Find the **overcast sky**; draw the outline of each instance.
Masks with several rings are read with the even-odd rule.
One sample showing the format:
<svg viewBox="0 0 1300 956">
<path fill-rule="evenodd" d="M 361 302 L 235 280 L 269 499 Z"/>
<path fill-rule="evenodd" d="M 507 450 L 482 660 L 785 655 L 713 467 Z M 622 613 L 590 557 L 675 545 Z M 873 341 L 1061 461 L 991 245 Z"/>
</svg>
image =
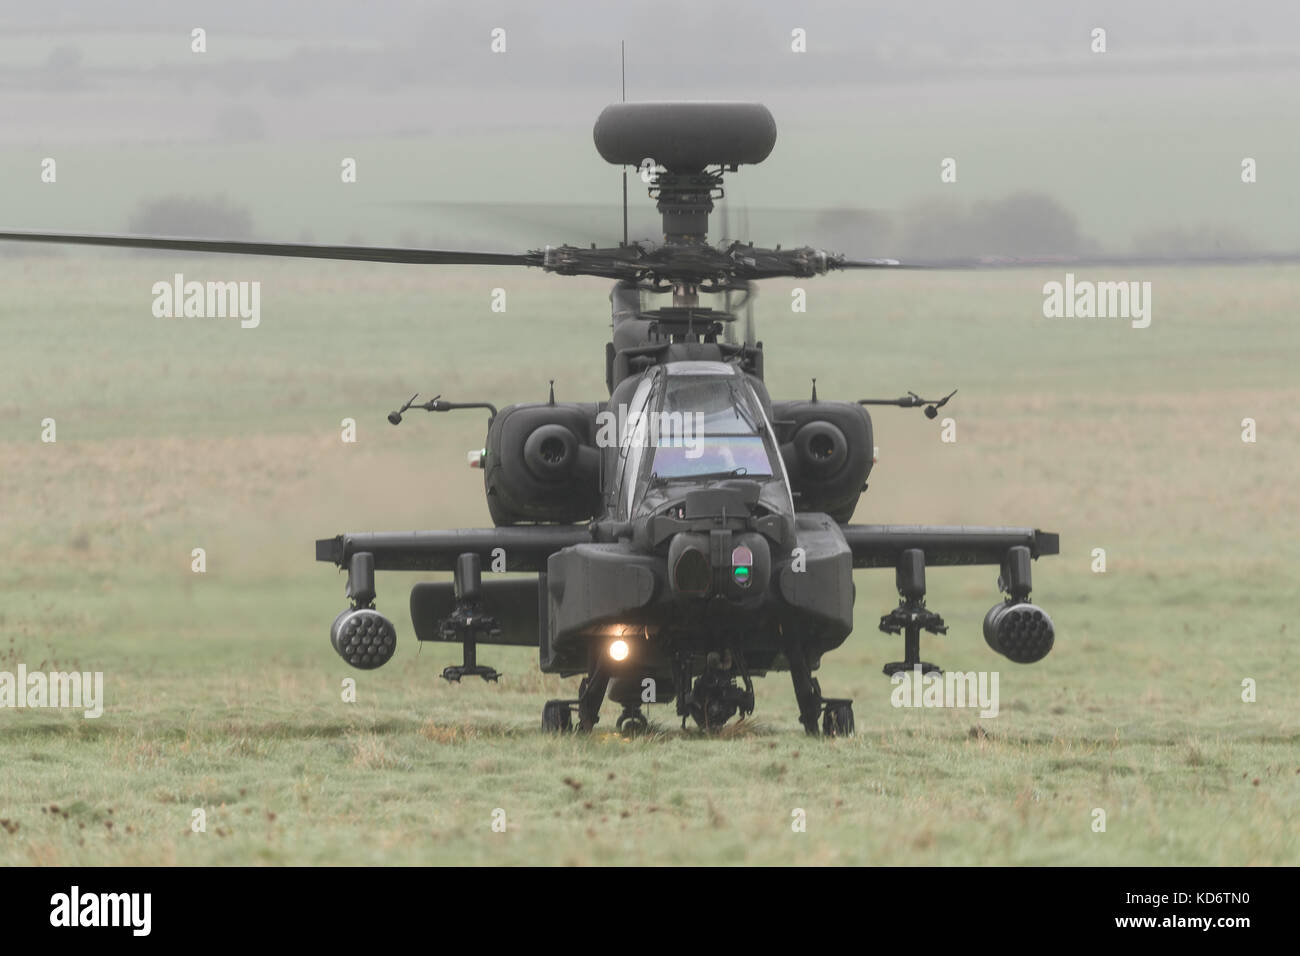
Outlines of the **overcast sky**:
<svg viewBox="0 0 1300 956">
<path fill-rule="evenodd" d="M 275 135 L 293 136 L 414 130 L 464 125 L 510 127 L 558 122 L 587 127 L 596 105 L 619 98 L 619 40 L 627 41 L 627 87 L 631 99 L 728 97 L 761 100 L 787 115 L 849 109 L 863 91 L 907 90 L 947 81 L 955 101 L 1013 89 L 1020 98 L 1039 99 L 1098 78 L 1099 67 L 1088 47 L 1094 26 L 1108 30 L 1107 80 L 1127 76 L 1150 87 L 1192 79 L 1240 88 L 1244 97 L 1260 82 L 1293 86 L 1300 73 L 1300 5 L 1290 0 L 1108 0 L 1064 4 L 1033 0 L 860 3 L 665 0 L 635 4 L 590 0 L 451 3 L 410 0 L 229 0 L 179 3 L 171 0 L 73 0 L 45 3 L 4 1 L 0 8 L 0 134 L 10 142 L 103 136 L 115 140 L 211 134 L 210 111 L 255 102 Z M 193 27 L 208 31 L 208 51 L 200 60 L 189 52 Z M 490 30 L 506 29 L 507 54 L 490 53 Z M 791 54 L 791 30 L 807 30 L 807 55 Z M 365 109 L 350 108 L 356 96 L 365 96 Z"/>
<path fill-rule="evenodd" d="M 778 146 L 769 162 L 735 181 L 754 206 L 850 205 L 892 210 L 935 199 L 994 200 L 1024 188 L 1049 194 L 1104 246 L 1120 248 L 1142 233 L 1173 228 L 1249 238 L 1267 248 L 1300 247 L 1292 219 L 1262 213 L 1300 201 L 1300 3 L 1290 0 L 1096 0 L 1089 2 L 911 0 L 890 4 L 699 0 L 447 3 L 412 0 L 219 0 L 64 0 L 49 3 L 0 1 L 0 178 L 9 182 L 9 225 L 122 230 L 126 208 L 167 190 L 184 158 L 159 153 L 157 173 L 122 182 L 111 196 L 86 157 L 92 150 L 192 145 L 217 158 L 247 142 L 301 150 L 303 144 L 344 142 L 349 155 L 398 136 L 442 145 L 426 178 L 401 186 L 401 198 L 569 202 L 614 190 L 591 146 L 591 123 L 604 105 L 619 98 L 619 41 L 626 41 L 628 99 L 739 99 L 763 101 L 778 119 Z M 42 157 L 62 149 L 80 150 L 82 169 L 54 196 L 28 173 Z M 343 230 L 314 221 L 322 201 L 276 183 L 296 227 Z M 242 181 L 196 165 L 191 180 L 264 208 L 262 196 L 239 196 Z M 482 138 L 509 133 L 530 145 L 527 157 L 495 158 Z M 1234 173 L 1243 156 L 1261 155 L 1260 188 L 1244 194 Z M 962 190 L 939 191 L 937 161 L 961 154 Z M 283 238 L 287 226 L 258 210 L 258 230 Z M 520 175 L 520 160 L 549 163 L 546 175 Z M 191 30 L 206 30 L 206 53 L 191 52 Z M 1090 49 L 1096 28 L 1106 30 L 1106 56 Z M 506 53 L 492 53 L 492 30 L 505 30 Z M 806 53 L 791 50 L 795 29 L 806 31 Z"/>
</svg>

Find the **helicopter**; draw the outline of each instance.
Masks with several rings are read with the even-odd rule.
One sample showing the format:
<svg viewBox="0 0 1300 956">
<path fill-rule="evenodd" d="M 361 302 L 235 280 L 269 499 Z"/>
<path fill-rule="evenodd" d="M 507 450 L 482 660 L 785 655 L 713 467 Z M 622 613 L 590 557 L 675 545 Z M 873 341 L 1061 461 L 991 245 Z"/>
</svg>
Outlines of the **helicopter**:
<svg viewBox="0 0 1300 956">
<path fill-rule="evenodd" d="M 926 605 L 926 567 L 987 564 L 998 568 L 997 597 L 981 625 L 989 648 L 1017 664 L 1042 661 L 1056 642 L 1053 620 L 1031 600 L 1033 560 L 1059 553 L 1059 535 L 1034 528 L 851 524 L 875 460 L 870 406 L 920 407 L 930 419 L 955 395 L 838 401 L 818 398 L 775 401 L 764 384 L 764 350 L 753 329 L 752 302 L 757 281 L 781 277 L 809 278 L 843 270 L 908 268 L 897 259 L 855 259 L 811 247 L 759 248 L 748 242 L 708 243 L 709 221 L 727 174 L 765 160 L 776 144 L 776 120 L 762 104 L 725 102 L 625 102 L 606 107 L 594 124 L 594 146 L 605 161 L 641 170 L 662 219 L 663 243 L 626 240 L 614 247 L 549 246 L 521 254 L 187 238 L 2 231 L 3 240 L 418 264 L 528 266 L 556 274 L 610 278 L 612 334 L 605 346 L 606 398 L 580 403 L 548 401 L 507 405 L 413 397 L 387 416 L 397 426 L 409 412 L 481 409 L 490 415 L 483 447 L 470 452 L 468 464 L 481 470 L 492 528 L 338 534 L 315 541 L 315 560 L 346 570 L 346 606 L 329 627 L 330 644 L 349 666 L 369 670 L 386 664 L 396 652 L 397 628 L 377 607 L 376 572 L 451 572 L 453 580 L 416 582 L 409 595 L 410 616 L 417 641 L 461 644 L 462 663 L 444 668 L 443 679 L 498 681 L 499 671 L 477 660 L 481 644 L 536 647 L 542 673 L 581 678 L 576 698 L 545 701 L 541 726 L 549 732 L 593 731 L 607 698 L 622 708 L 615 727 L 628 734 L 648 729 L 644 704 L 673 703 L 680 719 L 712 732 L 755 711 L 754 680 L 774 672 L 789 672 L 801 724 L 810 735 L 842 736 L 854 733 L 852 700 L 825 696 L 816 675 L 824 655 L 840 647 L 854 629 L 855 570 L 893 568 L 899 603 L 880 618 L 880 630 L 903 637 L 903 659 L 884 665 L 884 674 L 940 671 L 920 655 L 921 633 L 945 634 L 944 619 Z M 722 310 L 699 304 L 705 294 L 725 296 Z M 658 295 L 670 296 L 670 304 L 646 307 Z"/>
</svg>

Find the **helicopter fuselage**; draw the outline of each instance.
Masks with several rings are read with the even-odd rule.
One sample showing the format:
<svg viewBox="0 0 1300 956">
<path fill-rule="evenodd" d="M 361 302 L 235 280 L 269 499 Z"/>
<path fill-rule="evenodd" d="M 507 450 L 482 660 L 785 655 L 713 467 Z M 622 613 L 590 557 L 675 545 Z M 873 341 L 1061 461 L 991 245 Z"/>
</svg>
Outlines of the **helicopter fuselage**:
<svg viewBox="0 0 1300 956">
<path fill-rule="evenodd" d="M 581 726 L 595 724 L 600 701 L 609 695 L 635 720 L 644 704 L 677 702 L 677 714 L 711 728 L 753 709 L 753 679 L 774 670 L 790 670 L 806 727 L 825 711 L 842 731 L 848 704 L 824 699 L 811 672 L 854 630 L 854 568 L 895 566 L 902 604 L 881 622 L 882 630 L 907 633 L 906 665 L 918 665 L 919 630 L 943 631 L 942 619 L 924 608 L 924 564 L 1007 563 L 1008 556 L 1055 553 L 1055 536 L 1027 529 L 849 525 L 873 463 L 871 418 L 862 404 L 819 400 L 772 402 L 748 347 L 726 347 L 705 331 L 692 340 L 640 341 L 632 347 L 649 362 L 620 376 L 605 403 L 531 403 L 494 410 L 480 461 L 494 529 L 346 536 L 318 541 L 318 557 L 350 568 L 348 591 L 359 617 L 336 619 L 331 639 L 350 664 L 375 667 L 391 656 L 393 625 L 373 619 L 374 570 L 453 570 L 453 581 L 418 583 L 411 592 L 411 614 L 418 640 L 462 643 L 466 663 L 443 671 L 445 677 L 497 676 L 475 656 L 478 644 L 536 645 L 542 672 L 584 677 L 576 706 Z M 1018 650 L 1027 661 L 1050 650 L 1051 625 L 1028 601 L 1028 570 L 1018 562 L 1007 578 L 1015 612 L 1003 626 L 1030 647 Z M 636 312 L 615 313 L 615 342 L 621 325 L 647 321 Z"/>
</svg>

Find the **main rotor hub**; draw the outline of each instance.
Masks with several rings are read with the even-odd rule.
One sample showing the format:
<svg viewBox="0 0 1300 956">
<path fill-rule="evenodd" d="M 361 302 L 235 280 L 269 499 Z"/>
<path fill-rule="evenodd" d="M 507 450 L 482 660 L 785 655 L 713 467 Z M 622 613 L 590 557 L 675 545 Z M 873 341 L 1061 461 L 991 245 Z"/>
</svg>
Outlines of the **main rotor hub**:
<svg viewBox="0 0 1300 956">
<path fill-rule="evenodd" d="M 743 290 L 754 280 L 783 277 L 811 277 L 835 269 L 898 265 L 893 260 L 854 261 L 807 246 L 768 249 L 740 242 L 714 247 L 707 242 L 708 217 L 716 200 L 723 197 L 723 175 L 743 165 L 764 161 L 775 144 L 776 128 L 770 112 L 762 104 L 692 102 L 619 104 L 607 107 L 597 120 L 592 134 L 601 157 L 612 164 L 638 167 L 646 176 L 663 220 L 664 243 L 624 242 L 613 248 L 551 246 L 528 252 L 527 263 L 557 274 L 599 276 L 636 284 L 653 292 L 674 292 L 674 309 L 694 310 L 698 294 Z"/>
<path fill-rule="evenodd" d="M 678 308 L 697 308 L 699 304 L 698 285 L 683 283 L 676 283 L 673 287 L 673 307 Z"/>
<path fill-rule="evenodd" d="M 663 102 L 609 105 L 599 116 L 592 132 L 598 152 L 608 163 L 635 166 L 652 175 L 650 192 L 662 216 L 665 244 L 704 244 L 714 200 L 723 198 L 723 172 L 735 171 L 739 165 L 760 163 L 770 154 L 776 139 L 775 121 L 765 106 L 755 103 Z"/>
</svg>

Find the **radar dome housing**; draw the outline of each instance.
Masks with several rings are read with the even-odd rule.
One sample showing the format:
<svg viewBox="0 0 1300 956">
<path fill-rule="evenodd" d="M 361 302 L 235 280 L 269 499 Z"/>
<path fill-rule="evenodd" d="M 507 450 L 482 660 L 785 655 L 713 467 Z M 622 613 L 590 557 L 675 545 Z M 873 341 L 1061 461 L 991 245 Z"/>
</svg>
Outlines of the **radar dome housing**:
<svg viewBox="0 0 1300 956">
<path fill-rule="evenodd" d="M 605 108 L 596 121 L 593 132 L 596 147 L 601 156 L 610 164 L 640 166 L 647 158 L 671 172 L 695 172 L 715 165 L 728 166 L 756 164 L 766 159 L 775 145 L 776 125 L 770 112 L 763 104 L 731 102 L 654 102 L 614 104 Z"/>
</svg>

